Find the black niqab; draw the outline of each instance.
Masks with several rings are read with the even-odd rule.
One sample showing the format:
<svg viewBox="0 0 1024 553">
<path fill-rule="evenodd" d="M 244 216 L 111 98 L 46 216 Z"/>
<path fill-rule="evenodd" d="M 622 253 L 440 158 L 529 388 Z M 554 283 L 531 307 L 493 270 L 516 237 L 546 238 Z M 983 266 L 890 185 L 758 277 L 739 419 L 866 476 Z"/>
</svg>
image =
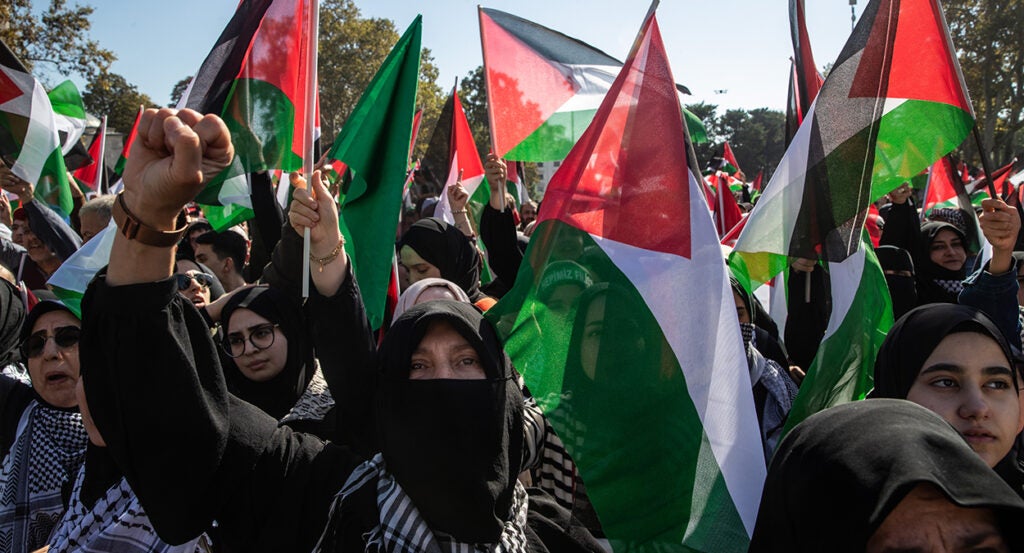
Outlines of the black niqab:
<svg viewBox="0 0 1024 553">
<path fill-rule="evenodd" d="M 929 410 L 904 400 L 869 400 L 846 404 L 817 413 L 795 427 L 779 446 L 769 470 L 749 551 L 753 553 L 769 552 L 808 553 L 863 553 L 872 535 L 907 494 L 921 483 L 930 483 L 942 491 L 955 505 L 968 508 L 989 508 L 995 510 L 1013 552 L 1021 546 L 1019 521 L 1024 513 L 1024 502 L 988 467 L 951 426 Z"/>
<path fill-rule="evenodd" d="M 937 303 L 922 306 L 910 311 L 891 328 L 877 355 L 874 372 L 874 389 L 869 396 L 873 398 L 905 399 L 927 359 L 945 337 L 955 332 L 976 332 L 990 337 L 997 342 L 1012 366 L 1014 358 L 1008 343 L 996 326 L 984 313 L 972 307 L 945 303 Z"/>
<path fill-rule="evenodd" d="M 479 258 L 475 248 L 464 234 L 454 226 L 438 218 L 430 217 L 418 221 L 410 227 L 402 237 L 400 246 L 408 246 L 427 262 L 437 267 L 441 274 L 441 278 L 454 282 L 462 288 L 474 303 L 484 296 L 479 290 Z"/>
<path fill-rule="evenodd" d="M 280 373 L 267 381 L 255 382 L 244 376 L 232 359 L 225 357 L 224 371 L 229 390 L 238 397 L 256 406 L 276 419 L 280 419 L 288 413 L 305 391 L 314 375 L 315 369 L 313 349 L 303 313 L 298 302 L 276 289 L 264 286 L 257 286 L 238 293 L 229 300 L 222 310 L 222 319 L 226 339 L 232 314 L 238 309 L 245 308 L 278 325 L 288 342 L 288 351 L 286 365 Z"/>
<path fill-rule="evenodd" d="M 511 365 L 492 326 L 469 304 L 444 300 L 422 303 L 405 312 L 390 328 L 381 347 L 380 376 L 377 398 L 377 438 L 387 467 L 411 499 L 432 530 L 448 534 L 458 541 L 472 543 L 495 543 L 501 534 L 504 522 L 510 519 L 515 482 L 522 463 L 523 433 L 522 395 L 514 377 Z M 410 359 L 433 322 L 444 321 L 453 327 L 478 353 L 486 376 L 485 380 L 409 380 Z"/>
<path fill-rule="evenodd" d="M 882 270 L 886 271 L 885 278 L 890 295 L 894 316 L 897 320 L 918 305 L 918 297 L 914 274 L 915 274 L 913 261 L 909 253 L 904 249 L 895 246 L 888 245 L 875 248 L 875 252 Z M 895 274 L 893 273 L 907 271 L 909 276 Z"/>
</svg>

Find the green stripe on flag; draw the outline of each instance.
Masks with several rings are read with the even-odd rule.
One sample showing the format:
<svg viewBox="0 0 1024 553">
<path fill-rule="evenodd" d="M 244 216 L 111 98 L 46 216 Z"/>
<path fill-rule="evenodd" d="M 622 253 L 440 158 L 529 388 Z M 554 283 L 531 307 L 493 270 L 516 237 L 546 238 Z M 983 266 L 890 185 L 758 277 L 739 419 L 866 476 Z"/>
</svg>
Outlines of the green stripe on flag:
<svg viewBox="0 0 1024 553">
<path fill-rule="evenodd" d="M 556 112 L 525 139 L 505 155 L 505 159 L 532 162 L 542 162 L 563 160 L 590 124 L 597 110 L 593 109 L 568 112 Z"/>
<path fill-rule="evenodd" d="M 794 402 L 785 426 L 785 433 L 814 413 L 835 405 L 863 399 L 873 386 L 874 363 L 879 349 L 893 323 L 893 313 L 885 276 L 866 236 L 859 251 L 842 262 L 828 264 L 832 291 L 832 312 L 826 332 Z"/>
<path fill-rule="evenodd" d="M 577 464 L 604 530 L 616 551 L 636 550 L 683 551 L 745 552 L 749 543 L 743 523 L 731 497 L 690 394 L 682 368 L 651 309 L 629 279 L 589 234 L 554 219 L 539 224 L 513 289 L 486 314 L 503 336 L 505 348 Z M 585 286 L 584 270 L 593 280 L 593 285 Z"/>
</svg>

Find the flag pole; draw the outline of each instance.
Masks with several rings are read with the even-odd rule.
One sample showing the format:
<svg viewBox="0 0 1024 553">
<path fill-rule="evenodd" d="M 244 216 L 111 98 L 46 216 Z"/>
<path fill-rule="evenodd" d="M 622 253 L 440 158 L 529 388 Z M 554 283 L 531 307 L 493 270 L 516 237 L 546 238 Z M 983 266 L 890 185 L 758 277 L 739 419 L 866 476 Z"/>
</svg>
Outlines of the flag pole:
<svg viewBox="0 0 1024 553">
<path fill-rule="evenodd" d="M 102 134 L 98 137 L 100 141 L 99 157 L 100 158 L 94 161 L 98 164 L 96 176 L 94 180 L 93 187 L 97 194 L 102 194 L 106 191 L 103 190 L 103 183 L 105 171 L 105 149 L 107 122 L 107 116 L 104 115 L 98 132 Z"/>
<path fill-rule="evenodd" d="M 306 87 L 303 156 L 303 170 L 306 181 L 307 190 L 312 191 L 312 176 L 314 165 L 314 152 L 317 87 L 317 66 L 319 11 L 318 0 L 308 0 L 307 7 L 309 11 L 308 16 L 307 43 L 307 78 Z M 302 279 L 302 295 L 304 299 L 309 297 L 310 263 L 310 229 L 306 227 L 303 234 Z"/>
<path fill-rule="evenodd" d="M 994 199 L 999 199 L 1000 197 L 995 189 L 994 182 L 991 171 L 989 161 L 983 146 L 978 128 L 977 121 L 972 129 L 973 134 L 977 145 L 982 163 L 983 170 L 985 174 L 990 197 Z"/>
<path fill-rule="evenodd" d="M 481 45 L 481 50 L 483 61 L 483 79 L 486 92 L 489 98 L 490 86 L 488 77 L 487 60 L 485 53 L 485 47 L 483 17 L 482 6 L 478 4 L 478 16 L 479 30 Z M 500 157 L 502 156 L 497 146 L 497 142 L 494 130 L 496 128 L 493 109 L 494 111 L 493 102 L 487 101 L 487 109 L 491 152 Z M 505 198 L 502 193 L 499 204 L 503 212 L 505 208 Z"/>
</svg>

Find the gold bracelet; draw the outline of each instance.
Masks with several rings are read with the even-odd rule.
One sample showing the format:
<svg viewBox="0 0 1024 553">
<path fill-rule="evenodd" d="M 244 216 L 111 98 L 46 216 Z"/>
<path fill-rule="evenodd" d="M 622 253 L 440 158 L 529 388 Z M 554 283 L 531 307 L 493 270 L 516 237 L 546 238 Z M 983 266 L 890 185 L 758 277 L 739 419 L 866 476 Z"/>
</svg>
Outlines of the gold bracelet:
<svg viewBox="0 0 1024 553">
<path fill-rule="evenodd" d="M 453 210 L 452 213 L 455 214 L 463 214 L 467 213 L 467 210 L 465 209 L 461 209 L 463 210 Z"/>
<path fill-rule="evenodd" d="M 345 244 L 345 238 L 342 236 L 335 248 L 327 255 L 319 258 L 315 256 L 310 251 L 310 260 L 317 263 L 319 266 L 318 272 L 323 272 L 324 267 L 335 260 L 339 255 Z"/>
</svg>

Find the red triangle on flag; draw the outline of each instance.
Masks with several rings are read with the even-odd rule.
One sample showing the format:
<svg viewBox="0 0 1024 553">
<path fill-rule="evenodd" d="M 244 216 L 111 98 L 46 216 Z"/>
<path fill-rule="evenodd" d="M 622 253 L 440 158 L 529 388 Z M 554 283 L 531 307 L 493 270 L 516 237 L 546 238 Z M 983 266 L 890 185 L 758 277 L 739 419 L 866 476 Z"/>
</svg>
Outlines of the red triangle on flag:
<svg viewBox="0 0 1024 553">
<path fill-rule="evenodd" d="M 4 71 L 0 70 L 0 104 L 3 104 L 21 96 L 25 93 Z"/>
<path fill-rule="evenodd" d="M 557 218 L 591 234 L 645 249 L 689 258 L 691 250 L 690 211 L 690 178 L 697 179 L 689 170 L 683 120 L 673 77 L 656 20 L 652 15 L 646 22 L 636 45 L 598 110 L 590 126 L 569 154 L 549 183 L 538 220 Z"/>
</svg>

